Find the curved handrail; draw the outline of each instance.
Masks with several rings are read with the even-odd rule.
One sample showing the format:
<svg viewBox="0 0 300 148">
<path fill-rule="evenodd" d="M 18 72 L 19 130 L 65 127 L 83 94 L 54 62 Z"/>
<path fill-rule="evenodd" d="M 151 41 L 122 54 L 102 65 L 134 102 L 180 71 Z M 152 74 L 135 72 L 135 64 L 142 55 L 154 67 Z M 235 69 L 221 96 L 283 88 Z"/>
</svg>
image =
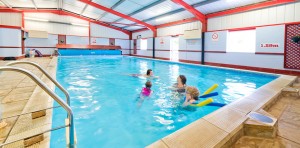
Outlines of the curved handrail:
<svg viewBox="0 0 300 148">
<path fill-rule="evenodd" d="M 2 66 L 4 67 L 0 67 L 0 71 L 11 71 L 18 72 L 24 74 L 30 78 L 38 85 L 49 95 L 56 101 L 68 112 L 68 116 L 70 129 L 69 135 L 70 143 L 69 147 L 74 148 L 75 146 L 75 134 L 74 130 L 73 114 L 72 110 L 68 104 L 67 104 L 57 95 L 42 81 L 36 76 L 32 73 L 31 72 L 21 68 L 6 66 Z"/>
<path fill-rule="evenodd" d="M 60 82 L 58 82 L 54 79 L 41 67 L 37 64 L 33 62 L 23 61 L 14 61 L 16 62 L 11 62 L 6 64 L 6 66 L 8 66 L 20 64 L 28 64 L 33 66 L 37 68 L 49 79 L 65 94 L 67 103 L 70 107 L 70 96 L 68 92 L 58 83 Z"/>
</svg>

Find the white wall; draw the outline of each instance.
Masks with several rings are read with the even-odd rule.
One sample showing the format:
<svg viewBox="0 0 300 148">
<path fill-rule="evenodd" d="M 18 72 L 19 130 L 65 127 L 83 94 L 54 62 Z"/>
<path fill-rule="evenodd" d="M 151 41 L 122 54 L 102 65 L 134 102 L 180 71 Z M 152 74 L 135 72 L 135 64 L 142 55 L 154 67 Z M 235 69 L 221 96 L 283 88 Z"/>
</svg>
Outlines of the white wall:
<svg viewBox="0 0 300 148">
<path fill-rule="evenodd" d="M 256 26 L 272 24 L 276 24 L 300 21 L 300 2 L 296 2 L 298 3 L 292 3 L 278 6 L 261 9 L 235 14 L 218 17 L 208 19 L 208 31 L 227 29 L 234 28 L 240 28 L 245 27 Z"/>
<path fill-rule="evenodd" d="M 293 22 L 300 22 L 300 2 L 296 2 L 298 3 L 293 3 L 277 6 L 256 10 L 235 14 L 229 15 L 213 18 L 208 19 L 208 30 L 212 32 L 205 33 L 205 51 L 219 51 L 226 52 L 227 41 L 227 37 L 228 31 L 219 31 L 213 32 L 215 30 L 222 30 L 227 29 L 260 26 L 264 27 L 256 27 L 256 46 L 255 53 L 263 53 L 265 54 L 245 53 L 235 53 L 231 52 L 223 53 L 217 53 L 205 52 L 205 62 L 220 63 L 245 66 L 278 69 L 284 70 L 284 57 L 285 29 L 285 25 L 265 26 L 262 25 L 270 25 L 286 23 Z M 276 44 L 279 46 L 274 48 L 269 48 L 261 47 L 261 44 Z M 217 33 L 219 37 L 218 41 L 212 41 L 212 35 L 212 34 Z"/>
<path fill-rule="evenodd" d="M 25 41 L 25 50 L 27 54 L 30 49 L 35 49 L 40 51 L 43 55 L 51 55 L 54 51 L 55 47 L 56 49 L 56 45 L 58 42 L 58 35 L 52 34 L 48 34 L 48 38 L 27 38 Z"/>
<path fill-rule="evenodd" d="M 30 30 L 47 31 L 48 33 L 55 34 L 72 35 L 84 36 L 88 36 L 89 34 L 89 28 L 85 26 L 79 26 L 63 24 L 56 23 L 42 22 L 37 21 L 25 20 L 25 30 Z"/>
<path fill-rule="evenodd" d="M 131 54 L 129 53 L 130 51 L 130 40 L 119 39 L 115 39 L 115 45 L 117 46 L 121 46 L 122 52 L 122 54 Z"/>
<path fill-rule="evenodd" d="M 111 38 L 112 38 L 129 39 L 129 35 L 126 34 L 120 31 L 106 27 L 92 23 L 90 25 L 91 35 L 92 37 L 96 37 Z"/>
<path fill-rule="evenodd" d="M 67 35 L 66 38 L 66 44 L 76 44 L 85 45 L 89 45 L 89 37 L 87 36 L 73 36 Z"/>
<path fill-rule="evenodd" d="M 0 57 L 17 57 L 22 56 L 22 51 L 21 46 L 22 48 L 21 41 L 21 31 L 22 30 L 18 29 L 0 28 Z"/>
<path fill-rule="evenodd" d="M 16 26 L 22 26 L 22 14 L 20 13 L 0 13 L 0 25 Z"/>
<path fill-rule="evenodd" d="M 157 29 L 157 36 L 164 36 L 177 35 L 184 34 L 185 29 L 186 30 L 189 30 L 200 29 L 201 31 L 202 25 L 199 21 L 195 21 L 197 22 L 193 22 L 177 25 L 168 27 L 160 28 Z"/>
<path fill-rule="evenodd" d="M 109 38 L 104 38 L 96 37 L 98 38 L 94 37 L 91 37 L 91 45 L 109 45 Z"/>
<path fill-rule="evenodd" d="M 170 42 L 171 36 L 176 35 L 179 37 L 179 58 L 182 60 L 187 60 L 198 61 L 201 59 L 201 55 L 200 51 L 202 46 L 201 39 L 191 40 L 187 40 L 183 38 L 184 31 L 186 30 L 201 29 L 202 25 L 199 21 L 195 21 L 197 22 L 193 22 L 172 26 L 168 27 L 160 28 L 157 29 L 157 36 L 159 36 L 155 38 L 155 56 L 159 58 L 170 58 Z M 142 50 L 137 50 L 137 55 L 144 56 L 151 56 L 152 58 L 153 50 L 152 52 L 153 40 L 153 35 L 152 31 L 148 30 L 144 31 L 133 33 L 133 39 L 136 39 L 139 34 L 143 38 L 147 38 L 148 47 L 148 51 Z M 140 42 L 141 41 L 137 40 L 137 49 L 140 49 Z M 130 44 L 132 44 L 131 48 L 132 50 L 131 54 L 133 54 L 133 43 Z"/>
<path fill-rule="evenodd" d="M 279 69 L 284 70 L 284 36 L 285 29 L 284 25 L 278 25 L 274 26 L 258 27 L 256 29 L 256 46 L 255 53 L 246 53 L 230 52 L 226 52 L 227 42 L 228 38 L 228 31 L 223 31 L 209 32 L 205 33 L 205 51 L 221 51 L 227 53 L 215 53 L 205 52 L 205 62 L 219 63 L 226 64 L 246 66 L 266 68 Z M 278 44 L 280 47 L 272 48 L 264 48 L 260 47 L 260 43 Z M 220 39 L 217 41 L 212 40 L 212 34 L 217 33 Z M 264 54 L 254 54 L 256 53 L 266 53 Z M 274 55 L 273 53 L 277 54 L 279 55 Z"/>
</svg>

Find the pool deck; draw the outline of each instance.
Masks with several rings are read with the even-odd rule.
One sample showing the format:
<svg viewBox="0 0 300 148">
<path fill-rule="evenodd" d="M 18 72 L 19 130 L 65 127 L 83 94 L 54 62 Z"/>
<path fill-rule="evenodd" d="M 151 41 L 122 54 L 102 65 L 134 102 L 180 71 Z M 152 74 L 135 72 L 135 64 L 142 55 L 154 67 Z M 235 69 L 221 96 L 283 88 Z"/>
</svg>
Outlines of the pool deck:
<svg viewBox="0 0 300 148">
<path fill-rule="evenodd" d="M 2 72 L 0 75 L 1 82 L 0 83 L 0 96 L 2 112 L 2 118 L 4 118 L 8 124 L 4 129 L 0 129 L 0 144 L 5 143 L 16 140 L 23 139 L 26 137 L 37 134 L 46 130 L 51 129 L 52 121 L 52 109 L 46 109 L 46 116 L 34 119 L 32 119 L 31 112 L 42 110 L 47 108 L 51 108 L 53 104 L 53 99 L 47 94 L 29 78 L 23 74 L 14 72 Z M 22 59 L 22 61 L 29 61 L 37 63 L 54 77 L 56 76 L 56 66 L 57 58 L 54 57 L 53 59 L 47 58 L 30 58 Z M 15 65 L 15 67 L 20 67 L 30 71 L 40 78 L 53 90 L 55 85 L 49 80 L 36 68 L 32 66 L 20 64 L 21 65 Z M 40 142 L 30 146 L 31 147 L 50 147 L 50 132 L 44 134 L 44 140 Z M 2 147 L 8 148 L 13 147 L 24 147 L 24 139 L 19 141 Z M 3 66 L 11 61 L 0 61 L 0 66 Z M 25 115 L 16 116 L 20 114 L 24 114 Z"/>
<path fill-rule="evenodd" d="M 246 142 L 253 141 L 259 144 L 255 144 L 264 147 L 265 143 L 270 144 L 270 141 L 274 143 L 279 142 L 281 145 L 288 146 L 300 147 L 300 97 L 282 97 L 281 93 L 281 89 L 294 83 L 298 78 L 294 76 L 281 75 L 279 78 L 259 88 L 255 92 L 228 105 L 188 125 L 148 146 L 149 147 L 206 147 L 241 147 L 250 144 Z M 52 124 L 52 109 L 48 109 L 46 116 L 35 119 L 32 119 L 30 114 L 23 115 L 19 117 L 15 117 L 16 115 L 52 107 L 53 101 L 47 94 L 32 81 L 21 74 L 10 72 L 4 72 L 0 74 L 0 96 L 2 111 L 2 118 L 5 118 L 9 125 L 3 129 L 0 129 L 0 144 L 19 139 L 32 135 L 36 133 L 50 129 Z M 278 132 L 276 138 L 272 138 L 250 137 L 245 135 L 244 123 L 249 120 L 247 114 L 252 111 L 259 111 L 263 109 L 269 113 L 274 117 L 278 119 Z M 22 60 L 35 62 L 39 64 L 48 71 L 55 78 L 57 58 L 52 59 L 48 58 L 27 58 Z M 54 89 L 54 85 L 37 70 L 31 66 L 20 65 L 19 67 L 25 68 L 31 71 L 42 79 L 50 88 Z M 44 140 L 29 147 L 50 147 L 50 132 L 44 135 Z M 4 147 L 24 147 L 24 140 L 10 144 Z M 0 66 L 3 66 L 8 61 L 0 61 Z"/>
</svg>

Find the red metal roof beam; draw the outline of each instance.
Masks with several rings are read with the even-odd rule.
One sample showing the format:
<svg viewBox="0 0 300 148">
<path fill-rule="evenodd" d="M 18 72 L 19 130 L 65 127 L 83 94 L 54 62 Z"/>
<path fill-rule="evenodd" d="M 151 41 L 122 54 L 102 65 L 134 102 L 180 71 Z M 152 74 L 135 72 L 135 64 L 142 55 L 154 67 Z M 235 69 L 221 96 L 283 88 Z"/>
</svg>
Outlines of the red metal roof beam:
<svg viewBox="0 0 300 148">
<path fill-rule="evenodd" d="M 79 1 L 94 7 L 102 10 L 107 12 L 118 16 L 123 18 L 134 22 L 139 24 L 143 25 L 149 29 L 153 31 L 154 37 L 156 36 L 156 28 L 153 26 L 149 24 L 136 19 L 129 16 L 121 13 L 109 8 L 103 6 L 88 0 L 79 0 Z"/>
<path fill-rule="evenodd" d="M 204 33 L 207 29 L 207 23 L 206 16 L 200 12 L 192 6 L 188 4 L 182 0 L 172 0 L 173 2 L 178 4 L 185 8 L 188 11 L 194 15 L 202 24 L 202 30 Z"/>
<path fill-rule="evenodd" d="M 272 0 L 274 1 L 269 1 L 246 6 L 235 8 L 228 10 L 223 11 L 209 14 L 206 15 L 207 18 L 211 18 L 216 17 L 227 15 L 238 13 L 254 10 L 259 9 L 275 6 L 289 3 L 296 2 L 296 0 Z"/>
</svg>

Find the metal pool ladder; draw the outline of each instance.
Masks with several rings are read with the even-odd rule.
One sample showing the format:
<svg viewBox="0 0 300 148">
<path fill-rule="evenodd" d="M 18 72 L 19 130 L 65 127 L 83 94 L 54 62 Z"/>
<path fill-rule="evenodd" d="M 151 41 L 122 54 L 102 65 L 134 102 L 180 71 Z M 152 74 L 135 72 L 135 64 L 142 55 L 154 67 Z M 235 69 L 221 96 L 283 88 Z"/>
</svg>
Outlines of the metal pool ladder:
<svg viewBox="0 0 300 148">
<path fill-rule="evenodd" d="M 62 90 L 62 91 L 66 96 L 67 103 L 64 101 L 56 94 L 39 78 L 35 75 L 29 71 L 21 68 L 16 67 L 6 66 L 0 67 L 0 72 L 3 71 L 12 71 L 24 74 L 30 78 L 38 85 L 49 95 L 56 101 L 58 102 L 58 104 L 66 110 L 68 114 L 68 125 L 64 126 L 57 127 L 34 135 L 29 137 L 31 137 L 45 133 L 67 127 L 69 127 L 69 132 L 67 132 L 68 136 L 69 144 L 67 145 L 71 148 L 75 148 L 75 132 L 74 121 L 73 112 L 71 108 L 70 107 L 70 101 L 68 92 L 55 80 L 42 68 L 38 65 L 36 63 L 23 61 L 17 61 L 11 63 L 5 64 L 7 65 L 26 64 L 28 64 L 36 67 L 48 78 L 60 89 Z M 0 147 L 9 144 L 22 140 L 28 137 L 25 137 L 25 138 L 12 141 L 2 144 L 0 144 Z M 18 115 L 19 116 L 23 114 Z"/>
</svg>

